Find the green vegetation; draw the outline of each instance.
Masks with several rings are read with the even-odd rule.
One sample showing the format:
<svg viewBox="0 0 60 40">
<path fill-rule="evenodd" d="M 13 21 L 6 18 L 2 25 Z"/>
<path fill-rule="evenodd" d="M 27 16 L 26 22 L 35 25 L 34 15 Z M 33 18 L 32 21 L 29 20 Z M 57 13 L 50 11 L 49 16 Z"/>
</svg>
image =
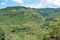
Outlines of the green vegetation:
<svg viewBox="0 0 60 40">
<path fill-rule="evenodd" d="M 19 6 L 18 7 L 8 7 L 4 9 L 0 9 L 0 40 L 60 40 L 60 11 L 58 9 L 52 9 L 52 8 L 50 10 L 48 8 L 47 9 L 34 9 L 34 8 L 19 7 Z M 47 12 L 47 11 L 49 11 Z M 44 13 L 46 13 L 44 14 Z M 52 13 L 50 14 L 50 13 Z M 44 11 L 45 10 L 45 11 Z M 52 12 L 51 12 L 52 11 Z M 48 13 L 48 14 L 47 13 Z M 47 14 L 47 15 L 46 14 Z M 48 16 L 47 16 L 48 15 Z"/>
</svg>

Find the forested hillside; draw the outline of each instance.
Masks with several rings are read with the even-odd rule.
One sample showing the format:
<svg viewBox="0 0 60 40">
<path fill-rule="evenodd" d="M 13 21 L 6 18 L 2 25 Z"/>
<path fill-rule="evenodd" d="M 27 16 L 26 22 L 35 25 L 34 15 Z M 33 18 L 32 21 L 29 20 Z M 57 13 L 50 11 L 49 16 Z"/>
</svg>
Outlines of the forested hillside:
<svg viewBox="0 0 60 40">
<path fill-rule="evenodd" d="M 58 11 L 60 11 L 60 8 L 42 8 L 38 9 L 34 9 L 41 13 L 44 17 L 46 17 L 57 12 Z"/>
<path fill-rule="evenodd" d="M 0 40 L 60 40 L 60 9 L 59 8 L 53 9 L 55 8 L 49 8 L 41 9 L 31 8 L 27 7 L 29 8 L 25 7 L 22 7 L 18 6 L 16 7 L 9 7 L 2 9 L 0 9 Z"/>
</svg>

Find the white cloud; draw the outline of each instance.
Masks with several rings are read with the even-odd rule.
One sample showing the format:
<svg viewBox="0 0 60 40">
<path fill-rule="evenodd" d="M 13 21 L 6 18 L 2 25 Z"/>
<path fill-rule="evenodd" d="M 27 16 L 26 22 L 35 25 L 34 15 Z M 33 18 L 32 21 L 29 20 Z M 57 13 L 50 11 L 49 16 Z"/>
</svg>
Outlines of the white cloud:
<svg viewBox="0 0 60 40">
<path fill-rule="evenodd" d="M 0 2 L 0 5 L 2 5 L 6 6 L 8 1 L 9 0 L 5 0 L 2 2 Z"/>
<path fill-rule="evenodd" d="M 45 5 L 49 5 L 48 8 L 49 6 L 54 7 L 60 7 L 60 0 L 46 0 L 45 4 L 46 3 Z"/>
<path fill-rule="evenodd" d="M 6 3 L 5 2 L 1 2 L 1 5 L 6 5 Z"/>
<path fill-rule="evenodd" d="M 40 3 L 33 5 L 35 4 L 31 4 L 27 5 L 27 7 L 36 8 L 55 8 L 60 7 L 60 0 L 41 0 L 41 2 Z"/>
<path fill-rule="evenodd" d="M 23 3 L 23 0 L 11 0 L 18 3 Z"/>
</svg>

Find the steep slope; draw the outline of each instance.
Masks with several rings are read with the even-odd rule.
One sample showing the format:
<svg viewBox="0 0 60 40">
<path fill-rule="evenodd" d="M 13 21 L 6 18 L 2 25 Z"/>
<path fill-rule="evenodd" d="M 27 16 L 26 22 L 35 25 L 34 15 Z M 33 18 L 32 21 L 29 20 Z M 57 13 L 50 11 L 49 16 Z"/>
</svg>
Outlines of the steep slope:
<svg viewBox="0 0 60 40">
<path fill-rule="evenodd" d="M 42 28 L 45 28 L 43 29 L 47 28 L 47 30 L 45 32 L 48 30 L 50 31 L 50 35 L 48 39 L 44 39 L 47 40 L 60 40 L 60 9 L 55 9 L 57 10 L 53 13 L 48 15 L 50 16 L 46 17 L 45 22 L 44 24 L 43 22 Z"/>
<path fill-rule="evenodd" d="M 58 11 L 48 16 L 47 19 L 51 20 L 55 19 L 60 18 L 60 11 Z"/>
</svg>

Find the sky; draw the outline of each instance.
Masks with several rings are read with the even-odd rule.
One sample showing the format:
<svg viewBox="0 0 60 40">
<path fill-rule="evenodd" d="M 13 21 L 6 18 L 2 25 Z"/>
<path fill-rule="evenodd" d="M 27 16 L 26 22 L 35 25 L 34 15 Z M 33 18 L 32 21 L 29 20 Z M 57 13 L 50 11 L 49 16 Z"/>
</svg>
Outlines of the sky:
<svg viewBox="0 0 60 40">
<path fill-rule="evenodd" d="M 60 0 L 0 0 L 0 8 L 2 8 L 14 6 L 22 6 L 34 8 L 59 8 L 60 6 Z"/>
</svg>

